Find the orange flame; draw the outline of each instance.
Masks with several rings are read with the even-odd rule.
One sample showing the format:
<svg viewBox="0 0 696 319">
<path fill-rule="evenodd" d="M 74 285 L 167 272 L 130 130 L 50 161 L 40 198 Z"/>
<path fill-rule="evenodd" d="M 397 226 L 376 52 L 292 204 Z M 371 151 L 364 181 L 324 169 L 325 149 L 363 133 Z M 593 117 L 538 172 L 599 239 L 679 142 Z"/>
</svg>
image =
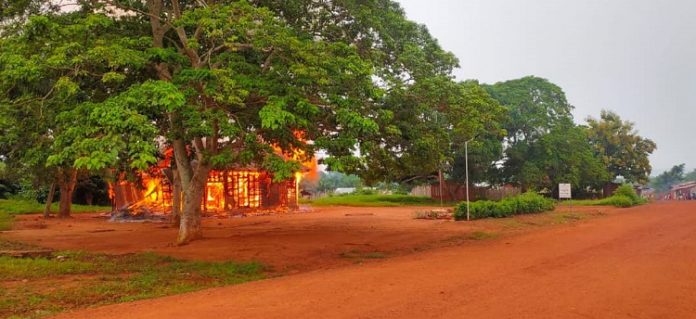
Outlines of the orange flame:
<svg viewBox="0 0 696 319">
<path fill-rule="evenodd" d="M 162 178 L 157 177 L 153 177 L 147 174 L 142 175 L 143 182 L 145 189 L 143 193 L 144 196 L 143 201 L 151 205 L 160 206 L 166 207 L 171 205 L 170 201 L 166 200 L 164 191 Z"/>
<path fill-rule="evenodd" d="M 318 181 L 319 177 L 319 167 L 317 157 L 313 156 L 309 159 L 305 151 L 301 149 L 292 149 L 289 158 L 301 163 L 303 167 L 302 171 L 295 173 L 295 180 L 298 185 L 303 179 L 306 179 L 313 182 Z M 299 140 L 304 143 L 311 143 L 306 140 L 306 133 L 297 129 L 293 134 Z M 283 151 L 278 145 L 272 145 L 277 154 L 285 156 Z"/>
</svg>

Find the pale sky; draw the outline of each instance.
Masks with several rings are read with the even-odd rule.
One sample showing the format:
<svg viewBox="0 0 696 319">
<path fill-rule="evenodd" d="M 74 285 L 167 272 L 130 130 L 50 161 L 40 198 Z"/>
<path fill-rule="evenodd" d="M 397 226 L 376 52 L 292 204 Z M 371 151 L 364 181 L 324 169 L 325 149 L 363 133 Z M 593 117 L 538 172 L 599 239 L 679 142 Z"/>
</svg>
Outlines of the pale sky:
<svg viewBox="0 0 696 319">
<path fill-rule="evenodd" d="M 443 47 L 457 55 L 460 60 L 461 68 L 455 72 L 459 79 L 477 79 L 487 84 L 532 75 L 546 78 L 563 88 L 570 103 L 576 107 L 574 114 L 577 122 L 582 123 L 588 115 L 598 117 L 601 109 L 614 110 L 627 120 L 635 122 L 640 134 L 654 140 L 659 146 L 651 158 L 655 174 L 681 163 L 686 163 L 688 168 L 696 168 L 696 0 L 424 0 L 399 0 L 410 19 L 426 25 Z"/>
</svg>

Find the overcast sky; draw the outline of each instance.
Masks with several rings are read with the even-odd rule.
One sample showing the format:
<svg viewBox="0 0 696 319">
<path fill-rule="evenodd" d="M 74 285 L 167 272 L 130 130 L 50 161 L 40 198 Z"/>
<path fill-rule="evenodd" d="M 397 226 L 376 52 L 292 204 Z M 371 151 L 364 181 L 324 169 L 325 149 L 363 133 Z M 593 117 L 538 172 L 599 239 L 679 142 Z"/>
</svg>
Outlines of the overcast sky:
<svg viewBox="0 0 696 319">
<path fill-rule="evenodd" d="M 576 107 L 574 113 L 577 122 L 582 123 L 587 116 L 598 117 L 602 109 L 614 110 L 625 119 L 635 122 L 641 135 L 653 139 L 659 146 L 651 158 L 655 174 L 680 163 L 686 163 L 689 168 L 696 168 L 696 0 L 412 0 L 399 0 L 410 19 L 426 25 L 444 48 L 456 54 L 460 60 L 461 68 L 455 72 L 459 79 L 477 79 L 487 84 L 532 75 L 544 77 L 563 88 L 570 103 Z"/>
</svg>

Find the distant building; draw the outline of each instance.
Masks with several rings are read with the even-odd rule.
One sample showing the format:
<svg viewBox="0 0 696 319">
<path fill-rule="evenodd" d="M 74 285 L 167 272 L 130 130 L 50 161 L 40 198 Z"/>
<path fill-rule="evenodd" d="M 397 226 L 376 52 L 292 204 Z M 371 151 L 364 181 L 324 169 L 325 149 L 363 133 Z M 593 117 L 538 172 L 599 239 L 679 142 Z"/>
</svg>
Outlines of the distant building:
<svg viewBox="0 0 696 319">
<path fill-rule="evenodd" d="M 696 181 L 690 181 L 692 182 L 687 182 L 679 184 L 672 186 L 668 194 L 666 199 L 677 200 L 696 200 Z"/>
<path fill-rule="evenodd" d="M 637 187 L 636 190 L 639 196 L 646 199 L 651 199 L 649 200 L 655 199 L 656 195 L 656 190 L 652 188 L 645 186 L 643 187 Z"/>
</svg>

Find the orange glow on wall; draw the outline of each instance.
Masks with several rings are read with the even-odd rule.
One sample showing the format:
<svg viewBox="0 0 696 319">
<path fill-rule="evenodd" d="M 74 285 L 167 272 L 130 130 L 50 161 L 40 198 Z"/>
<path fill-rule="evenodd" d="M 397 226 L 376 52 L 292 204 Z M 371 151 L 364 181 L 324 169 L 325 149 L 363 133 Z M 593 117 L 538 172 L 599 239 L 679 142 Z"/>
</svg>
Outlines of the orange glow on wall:
<svg viewBox="0 0 696 319">
<path fill-rule="evenodd" d="M 225 200 L 224 191 L 224 187 L 223 183 L 219 182 L 208 182 L 206 186 L 206 194 L 207 192 L 206 201 L 206 207 L 209 209 L 224 209 Z"/>
</svg>

